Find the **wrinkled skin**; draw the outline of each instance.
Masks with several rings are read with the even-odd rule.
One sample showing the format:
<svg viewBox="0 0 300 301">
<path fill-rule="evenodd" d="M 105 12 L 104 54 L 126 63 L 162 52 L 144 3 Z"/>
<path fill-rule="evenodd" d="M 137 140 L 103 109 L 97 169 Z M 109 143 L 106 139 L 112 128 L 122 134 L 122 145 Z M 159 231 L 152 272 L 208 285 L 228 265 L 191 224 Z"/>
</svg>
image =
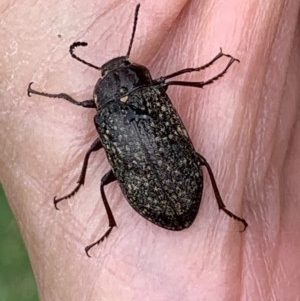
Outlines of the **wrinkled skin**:
<svg viewBox="0 0 300 301">
<path fill-rule="evenodd" d="M 245 233 L 239 233 L 241 225 L 218 210 L 208 177 L 204 170 L 205 189 L 198 217 L 190 228 L 179 232 L 166 231 L 148 222 L 135 213 L 124 199 L 117 184 L 112 184 L 106 191 L 118 225 L 109 238 L 91 251 L 92 258 L 87 258 L 83 247 L 96 240 L 107 228 L 107 220 L 99 192 L 100 179 L 109 168 L 103 150 L 92 156 L 85 185 L 74 198 L 59 204 L 60 211 L 55 210 L 52 201 L 53 197 L 67 194 L 75 185 L 85 152 L 97 135 L 93 125 L 94 110 L 76 107 L 62 100 L 49 99 L 37 96 L 28 97 L 26 91 L 28 83 L 34 81 L 34 88 L 54 93 L 65 91 L 79 100 L 90 99 L 99 73 L 75 61 L 68 55 L 68 47 L 73 41 L 82 40 L 89 42 L 88 47 L 77 50 L 77 54 L 89 61 L 100 65 L 113 57 L 126 53 L 131 30 L 135 3 L 128 1 L 105 1 L 97 3 L 81 1 L 2 1 L 0 8 L 1 18 L 0 132 L 1 158 L 0 178 L 20 227 L 29 253 L 42 300 L 91 300 L 182 300 L 189 301 L 214 300 L 298 300 L 300 293 L 300 236 L 299 232 L 300 188 L 300 130 L 299 118 L 300 80 L 299 0 L 255 1 L 171 1 L 142 2 L 136 38 L 131 55 L 131 60 L 148 66 L 155 78 L 183 68 L 202 65 L 218 53 L 219 47 L 241 60 L 241 64 L 234 64 L 224 78 L 202 90 L 193 88 L 170 87 L 168 92 L 188 129 L 197 150 L 211 163 L 224 201 L 231 210 L 248 221 L 249 226 Z M 218 72 L 227 63 L 225 58 L 211 69 L 198 74 L 183 76 L 184 79 L 203 80 Z"/>
</svg>

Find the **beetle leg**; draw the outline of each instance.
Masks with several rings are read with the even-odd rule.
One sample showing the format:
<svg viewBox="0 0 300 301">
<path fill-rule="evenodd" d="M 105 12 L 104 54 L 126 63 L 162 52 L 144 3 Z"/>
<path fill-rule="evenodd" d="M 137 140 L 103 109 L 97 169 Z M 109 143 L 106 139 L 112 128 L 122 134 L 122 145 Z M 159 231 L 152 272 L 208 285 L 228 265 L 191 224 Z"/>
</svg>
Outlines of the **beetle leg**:
<svg viewBox="0 0 300 301">
<path fill-rule="evenodd" d="M 167 82 L 164 84 L 168 86 L 171 85 L 187 86 L 192 87 L 203 88 L 203 87 L 212 83 L 222 77 L 227 71 L 234 62 L 238 60 L 231 58 L 224 70 L 215 76 L 206 81 L 198 82 L 179 81 L 173 81 Z"/>
<path fill-rule="evenodd" d="M 78 180 L 77 181 L 78 184 L 72 192 L 63 197 L 57 198 L 55 195 L 54 200 L 54 205 L 57 210 L 58 210 L 57 203 L 58 203 L 63 200 L 71 197 L 75 195 L 81 186 L 84 184 L 88 163 L 89 158 L 91 153 L 95 151 L 97 151 L 103 147 L 101 142 L 100 139 L 101 138 L 97 138 L 92 144 L 86 154 L 84 160 L 81 172 Z"/>
<path fill-rule="evenodd" d="M 204 157 L 199 154 L 198 153 L 198 157 L 202 166 L 205 166 L 208 172 L 213 188 L 214 192 L 217 202 L 219 209 L 220 210 L 224 211 L 227 215 L 236 220 L 244 224 L 244 229 L 240 232 L 244 232 L 246 229 L 248 225 L 245 219 L 239 217 L 232 213 L 230 210 L 226 209 L 226 207 L 222 199 L 218 188 L 216 183 L 215 178 L 212 171 L 210 166 Z"/>
<path fill-rule="evenodd" d="M 154 84 L 157 84 L 166 87 L 170 85 L 174 85 L 187 86 L 201 88 L 212 83 L 217 80 L 225 74 L 230 67 L 235 61 L 239 62 L 239 60 L 227 54 L 224 54 L 221 49 L 219 54 L 209 62 L 206 64 L 202 66 L 195 68 L 187 68 L 183 69 L 171 74 L 159 78 L 155 80 L 154 79 Z M 211 66 L 212 65 L 223 56 L 230 58 L 230 59 L 227 65 L 222 72 L 221 72 L 207 81 L 194 82 L 184 81 L 174 81 L 166 82 L 167 79 L 175 77 L 185 73 L 197 72 L 205 69 Z"/>
<path fill-rule="evenodd" d="M 117 226 L 116 222 L 111 209 L 107 200 L 104 190 L 104 186 L 105 186 L 117 180 L 116 179 L 116 178 L 111 169 L 110 171 L 105 174 L 101 180 L 100 190 L 102 199 L 107 215 L 109 223 L 109 227 L 103 236 L 95 242 L 85 247 L 85 251 L 88 257 L 90 257 L 89 253 L 88 253 L 90 249 L 96 245 L 101 243 L 104 239 L 108 237 L 113 228 L 113 227 Z"/>
<path fill-rule="evenodd" d="M 94 100 L 93 99 L 91 100 L 77 101 L 67 94 L 63 93 L 55 94 L 53 94 L 42 92 L 37 91 L 31 88 L 31 85 L 34 83 L 32 82 L 31 82 L 28 87 L 27 93 L 30 98 L 31 94 L 34 94 L 51 98 L 59 98 L 64 99 L 68 101 L 73 104 L 87 108 L 96 108 L 96 105 Z"/>
</svg>

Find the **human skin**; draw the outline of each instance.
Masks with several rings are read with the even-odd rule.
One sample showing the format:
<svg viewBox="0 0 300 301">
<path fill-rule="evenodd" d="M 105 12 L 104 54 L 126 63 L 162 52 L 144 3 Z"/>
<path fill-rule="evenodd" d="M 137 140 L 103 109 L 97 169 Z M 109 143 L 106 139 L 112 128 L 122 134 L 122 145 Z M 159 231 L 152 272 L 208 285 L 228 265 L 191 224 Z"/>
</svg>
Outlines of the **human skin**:
<svg viewBox="0 0 300 301">
<path fill-rule="evenodd" d="M 300 249 L 299 218 L 300 144 L 299 103 L 300 55 L 299 0 L 282 1 L 233 0 L 223 1 L 178 1 L 142 2 L 137 31 L 130 60 L 148 66 L 154 78 L 188 67 L 203 65 L 217 54 L 221 45 L 224 51 L 240 59 L 240 64 L 235 63 L 223 78 L 204 89 L 170 86 L 168 93 L 184 122 L 197 151 L 203 155 L 211 165 L 226 207 L 247 220 L 249 228 L 241 234 L 241 225 L 218 210 L 207 172 L 203 170 L 205 187 L 199 214 L 191 227 L 183 231 L 173 232 L 158 227 L 148 222 L 131 209 L 116 183 L 107 187 L 106 193 L 118 225 L 107 240 L 92 249 L 90 259 L 85 255 L 84 247 L 99 238 L 107 228 L 108 222 L 99 192 L 100 179 L 110 168 L 103 150 L 91 156 L 85 185 L 73 198 L 59 204 L 59 211 L 54 209 L 52 197 L 65 195 L 73 189 L 81 169 L 84 154 L 97 136 L 93 123 L 94 110 L 81 108 L 62 100 L 27 95 L 28 82 L 34 81 L 34 88 L 52 93 L 65 92 L 80 100 L 91 99 L 93 88 L 99 76 L 96 71 L 73 60 L 68 53 L 68 47 L 73 41 L 83 40 L 89 42 L 89 47 L 76 50 L 81 57 L 97 65 L 101 65 L 113 57 L 126 54 L 131 31 L 135 4 L 131 1 L 46 1 L 3 1 L 0 5 L 1 20 L 0 71 L 0 127 L 1 163 L 0 178 L 26 244 L 42 301 L 110 300 L 149 300 L 153 301 L 174 300 L 196 301 L 209 300 L 298 300 L 300 295 Z M 228 61 L 224 58 L 208 71 L 180 77 L 185 80 L 204 80 L 222 70 Z"/>
</svg>

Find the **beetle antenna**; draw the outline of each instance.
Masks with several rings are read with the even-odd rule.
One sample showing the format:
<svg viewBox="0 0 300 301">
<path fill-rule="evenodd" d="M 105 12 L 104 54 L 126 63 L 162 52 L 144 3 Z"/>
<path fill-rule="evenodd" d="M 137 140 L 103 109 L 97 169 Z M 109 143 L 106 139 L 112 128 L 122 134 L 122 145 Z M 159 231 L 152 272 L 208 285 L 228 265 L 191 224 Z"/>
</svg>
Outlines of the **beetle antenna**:
<svg viewBox="0 0 300 301">
<path fill-rule="evenodd" d="M 138 17 L 138 13 L 140 8 L 140 4 L 137 4 L 135 11 L 134 20 L 133 28 L 131 37 L 129 46 L 126 56 L 128 59 L 131 51 L 131 50 L 135 34 L 137 25 Z"/>
<path fill-rule="evenodd" d="M 75 42 L 70 46 L 69 51 L 72 57 L 82 63 L 90 67 L 94 68 L 98 70 L 102 70 L 101 67 L 99 67 L 88 62 L 78 57 L 74 52 L 75 48 L 80 47 L 85 47 L 89 44 L 85 42 Z"/>
</svg>

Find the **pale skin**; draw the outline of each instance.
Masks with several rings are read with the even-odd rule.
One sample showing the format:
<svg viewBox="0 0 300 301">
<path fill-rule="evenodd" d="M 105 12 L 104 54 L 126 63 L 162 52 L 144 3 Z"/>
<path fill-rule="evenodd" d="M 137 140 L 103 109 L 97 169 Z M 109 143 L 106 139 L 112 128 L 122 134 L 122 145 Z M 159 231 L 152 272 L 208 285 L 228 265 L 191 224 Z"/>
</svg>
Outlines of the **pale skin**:
<svg viewBox="0 0 300 301">
<path fill-rule="evenodd" d="M 97 66 L 112 58 L 126 53 L 131 31 L 135 3 L 123 1 L 93 3 L 51 0 L 46 2 L 8 2 L 1 7 L 1 31 L 0 129 L 1 161 L 0 178 L 18 222 L 28 250 L 38 286 L 41 300 L 149 300 L 153 301 L 168 300 L 296 300 L 299 296 L 300 267 L 299 200 L 300 162 L 299 105 L 300 88 L 299 21 L 297 26 L 299 0 L 255 1 L 173 1 L 171 6 L 163 1 L 141 3 L 137 32 L 130 60 L 148 66 L 154 78 L 185 68 L 203 65 L 217 54 L 220 46 L 228 53 L 239 59 L 222 79 L 204 89 L 180 87 L 169 87 L 168 93 L 184 122 L 196 148 L 211 164 L 224 202 L 230 210 L 247 220 L 249 228 L 241 234 L 242 225 L 219 212 L 208 176 L 204 169 L 204 193 L 199 213 L 193 225 L 184 231 L 174 232 L 160 228 L 146 221 L 130 208 L 117 184 L 112 184 L 105 189 L 118 226 L 113 230 L 109 238 L 91 250 L 92 259 L 85 256 L 84 247 L 99 238 L 107 228 L 107 220 L 99 192 L 100 179 L 110 168 L 103 150 L 91 156 L 86 182 L 75 197 L 59 204 L 60 211 L 54 210 L 53 197 L 67 194 L 75 187 L 85 153 L 97 136 L 93 123 L 94 110 L 77 107 L 65 101 L 36 96 L 28 97 L 26 91 L 29 82 L 34 81 L 34 88 L 53 93 L 66 92 L 78 100 L 90 99 L 100 73 L 75 61 L 68 53 L 68 46 L 77 39 L 86 41 L 90 44 L 76 53 Z M 179 78 L 187 80 L 205 80 L 223 68 L 227 62 L 224 58 L 208 71 Z"/>
</svg>

